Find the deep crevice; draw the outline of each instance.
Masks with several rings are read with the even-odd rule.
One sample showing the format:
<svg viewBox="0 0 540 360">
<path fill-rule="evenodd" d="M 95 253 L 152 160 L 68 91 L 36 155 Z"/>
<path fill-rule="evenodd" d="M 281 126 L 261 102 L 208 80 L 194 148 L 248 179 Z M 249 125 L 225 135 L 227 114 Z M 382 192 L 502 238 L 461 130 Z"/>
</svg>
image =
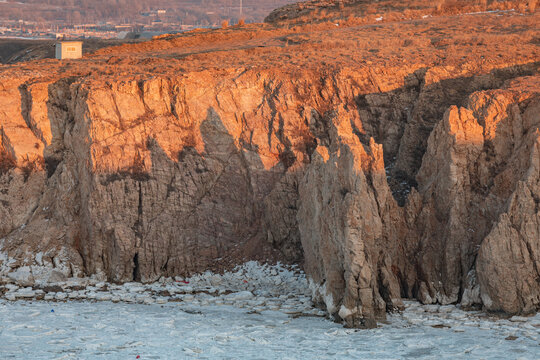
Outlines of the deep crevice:
<svg viewBox="0 0 540 360">
<path fill-rule="evenodd" d="M 139 261 L 139 254 L 137 253 L 135 253 L 133 260 L 133 281 L 140 282 L 141 280 L 140 268 Z"/>
</svg>

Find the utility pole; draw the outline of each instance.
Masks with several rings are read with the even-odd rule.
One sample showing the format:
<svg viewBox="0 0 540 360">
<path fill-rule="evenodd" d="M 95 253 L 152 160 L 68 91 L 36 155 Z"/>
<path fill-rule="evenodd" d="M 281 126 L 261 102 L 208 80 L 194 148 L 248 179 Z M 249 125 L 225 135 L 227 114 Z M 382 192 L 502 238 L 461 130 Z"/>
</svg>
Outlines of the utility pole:
<svg viewBox="0 0 540 360">
<path fill-rule="evenodd" d="M 240 18 L 242 18 L 243 10 L 243 0 L 240 0 Z"/>
</svg>

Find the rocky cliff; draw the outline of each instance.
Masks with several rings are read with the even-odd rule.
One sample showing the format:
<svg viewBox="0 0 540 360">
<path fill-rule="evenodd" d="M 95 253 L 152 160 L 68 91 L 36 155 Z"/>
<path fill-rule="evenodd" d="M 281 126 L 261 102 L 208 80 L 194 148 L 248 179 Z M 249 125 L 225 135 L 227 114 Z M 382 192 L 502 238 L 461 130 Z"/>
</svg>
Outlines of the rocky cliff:
<svg viewBox="0 0 540 360">
<path fill-rule="evenodd" d="M 540 308 L 540 93 L 535 32 L 529 30 L 538 16 L 477 15 L 474 31 L 466 36 L 452 29 L 470 18 L 425 19 L 401 24 L 400 35 L 425 31 L 425 38 L 414 38 L 416 46 L 404 44 L 394 25 L 345 27 L 335 29 L 334 24 L 319 25 L 307 36 L 298 29 L 264 25 L 192 34 L 104 51 L 79 61 L 60 63 L 51 60 L 0 68 L 0 269 L 6 281 L 33 282 L 71 276 L 93 275 L 113 281 L 154 281 L 163 276 L 185 275 L 210 269 L 219 271 L 248 260 L 301 262 L 312 282 L 313 296 L 331 316 L 352 326 L 372 326 L 388 312 L 401 307 L 401 298 L 419 298 L 422 302 L 484 307 L 487 311 L 527 314 Z M 391 48 L 394 40 L 404 46 L 398 52 Z M 199 46 L 193 45 L 198 36 L 207 42 Z M 326 46 L 332 49 L 309 59 Z M 509 45 L 520 40 L 519 50 Z"/>
</svg>

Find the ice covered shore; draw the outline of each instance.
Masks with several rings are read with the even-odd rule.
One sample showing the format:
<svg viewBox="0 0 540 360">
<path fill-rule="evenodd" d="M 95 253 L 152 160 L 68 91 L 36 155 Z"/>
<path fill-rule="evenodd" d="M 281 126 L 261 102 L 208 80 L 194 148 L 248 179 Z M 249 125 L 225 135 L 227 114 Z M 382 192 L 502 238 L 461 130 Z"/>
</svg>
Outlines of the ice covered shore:
<svg viewBox="0 0 540 360">
<path fill-rule="evenodd" d="M 261 265 L 250 261 L 231 272 L 220 275 L 208 272 L 187 278 L 168 278 L 153 284 L 130 283 L 112 284 L 89 278 L 73 278 L 54 283 L 37 283 L 33 286 L 19 286 L 11 282 L 0 286 L 0 352 L 4 358 L 61 359 L 127 359 L 131 358 L 154 359 L 188 358 L 213 359 L 249 358 L 254 359 L 302 359 L 307 358 L 330 359 L 472 358 L 509 359 L 534 359 L 540 345 L 540 316 L 503 319 L 486 316 L 483 312 L 464 311 L 454 306 L 422 305 L 416 302 L 406 302 L 403 313 L 389 315 L 388 321 L 375 329 L 367 330 L 348 329 L 324 318 L 325 313 L 314 307 L 308 282 L 304 274 L 295 267 Z"/>
<path fill-rule="evenodd" d="M 71 300 L 86 301 L 104 301 L 145 304 L 176 302 L 194 305 L 231 305 L 241 308 L 248 308 L 252 311 L 259 312 L 266 310 L 279 310 L 288 314 L 324 316 L 324 312 L 314 308 L 311 298 L 311 293 L 305 275 L 294 266 L 286 267 L 280 264 L 274 265 L 261 265 L 256 262 L 249 262 L 237 267 L 234 271 L 221 274 L 207 272 L 187 278 L 164 278 L 160 282 L 145 284 L 133 282 L 121 284 L 115 284 L 99 281 L 93 278 L 73 278 L 57 282 L 37 282 L 32 286 L 21 286 L 15 282 L 0 285 L 0 297 L 10 301 L 24 300 L 67 301 Z"/>
</svg>

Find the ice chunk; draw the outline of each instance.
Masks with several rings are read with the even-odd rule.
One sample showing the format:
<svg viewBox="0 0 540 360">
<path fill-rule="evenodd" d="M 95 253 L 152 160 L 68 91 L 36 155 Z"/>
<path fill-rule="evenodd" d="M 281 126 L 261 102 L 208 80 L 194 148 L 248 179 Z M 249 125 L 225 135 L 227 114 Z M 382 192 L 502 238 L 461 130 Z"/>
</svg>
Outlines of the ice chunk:
<svg viewBox="0 0 540 360">
<path fill-rule="evenodd" d="M 10 273 L 8 273 L 8 277 L 12 280 L 14 281 L 21 286 L 30 286 L 34 284 L 34 278 L 32 274 L 31 269 L 29 266 L 23 266 L 14 271 Z"/>
<path fill-rule="evenodd" d="M 253 298 L 255 296 L 249 291 L 240 291 L 242 292 L 232 293 L 230 294 L 225 296 L 225 299 L 228 300 L 238 301 L 239 300 L 248 300 Z"/>
</svg>

